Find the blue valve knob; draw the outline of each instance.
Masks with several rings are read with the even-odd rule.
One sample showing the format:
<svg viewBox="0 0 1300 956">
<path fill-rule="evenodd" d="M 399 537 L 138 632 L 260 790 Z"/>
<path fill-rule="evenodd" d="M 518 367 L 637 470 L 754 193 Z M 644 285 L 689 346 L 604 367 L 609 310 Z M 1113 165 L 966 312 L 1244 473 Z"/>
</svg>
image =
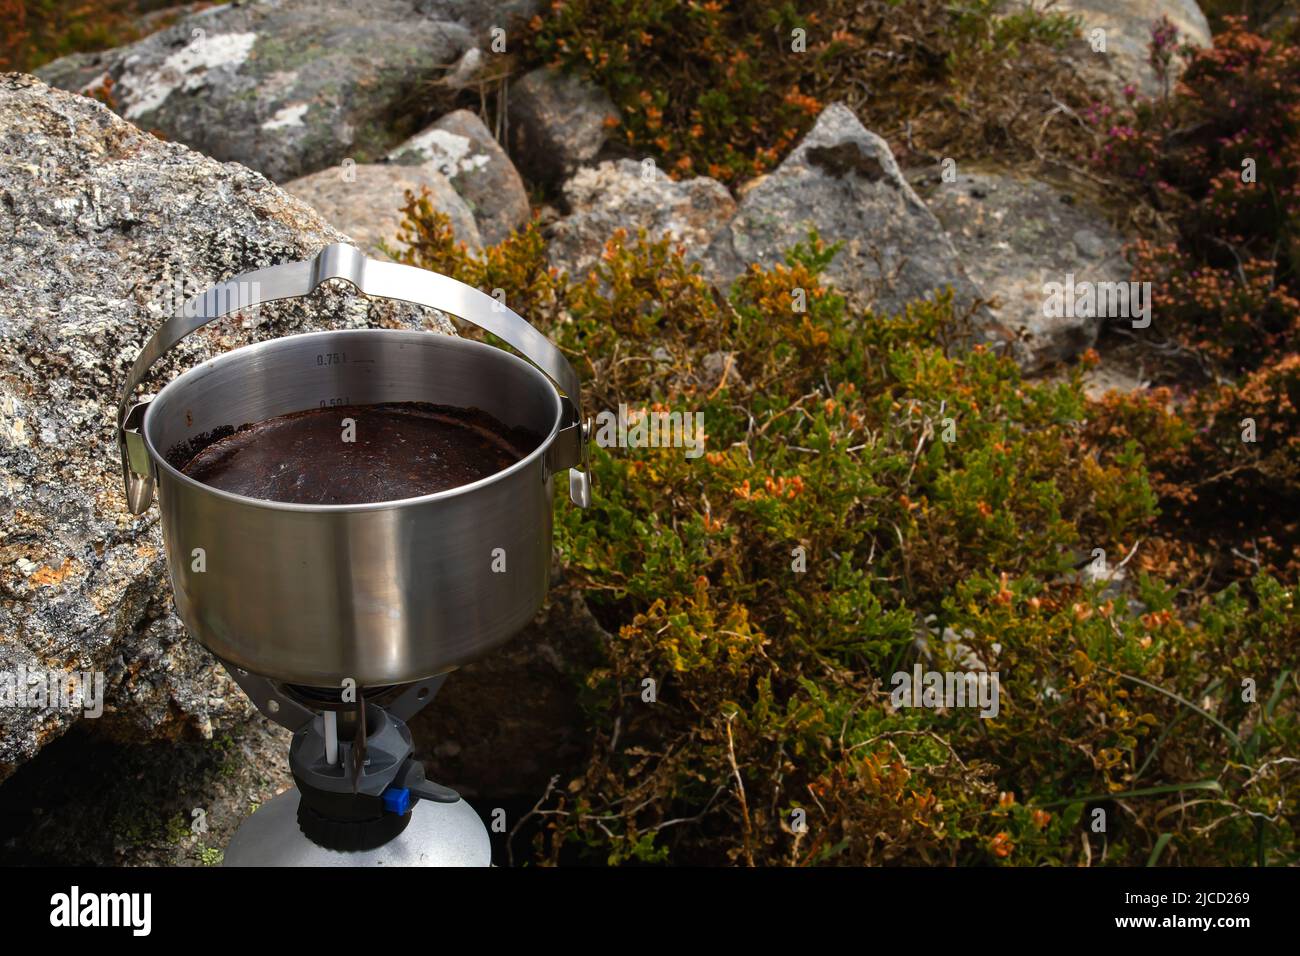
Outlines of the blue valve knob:
<svg viewBox="0 0 1300 956">
<path fill-rule="evenodd" d="M 409 788 L 389 786 L 381 795 L 383 805 L 386 812 L 403 815 L 409 811 L 411 804 L 411 796 Z"/>
</svg>

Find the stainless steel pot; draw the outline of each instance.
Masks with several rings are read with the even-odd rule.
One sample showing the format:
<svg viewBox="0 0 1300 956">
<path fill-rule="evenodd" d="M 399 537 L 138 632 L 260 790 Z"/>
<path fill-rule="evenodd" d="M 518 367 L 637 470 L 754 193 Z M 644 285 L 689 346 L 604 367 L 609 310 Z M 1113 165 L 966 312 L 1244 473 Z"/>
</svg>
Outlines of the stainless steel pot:
<svg viewBox="0 0 1300 956">
<path fill-rule="evenodd" d="M 156 491 L 177 612 L 192 635 L 222 659 L 250 672 L 288 683 L 335 688 L 347 677 L 364 687 L 422 680 L 468 662 L 515 634 L 535 615 L 547 591 L 552 543 L 552 476 L 569 468 L 569 497 L 582 508 L 590 502 L 586 447 L 591 427 L 582 417 L 578 378 L 558 348 L 502 303 L 456 280 L 417 268 L 367 259 L 354 247 L 335 243 L 307 262 L 290 263 L 248 273 L 194 297 L 149 340 L 132 368 L 118 413 L 118 435 L 128 502 L 133 514 L 147 510 Z M 505 424 L 546 436 L 539 447 L 517 464 L 480 481 L 419 498 L 362 505 L 304 505 L 258 500 L 217 490 L 183 475 L 165 456 L 174 448 L 213 430 L 325 405 L 417 401 L 485 410 Z M 345 279 L 364 294 L 435 307 L 494 333 L 534 363 L 479 342 L 426 332 L 370 329 L 309 333 L 262 342 L 224 354 L 177 377 L 150 402 L 131 405 L 134 392 L 154 362 L 188 333 L 221 316 L 276 299 L 306 295 L 327 279 Z"/>
</svg>

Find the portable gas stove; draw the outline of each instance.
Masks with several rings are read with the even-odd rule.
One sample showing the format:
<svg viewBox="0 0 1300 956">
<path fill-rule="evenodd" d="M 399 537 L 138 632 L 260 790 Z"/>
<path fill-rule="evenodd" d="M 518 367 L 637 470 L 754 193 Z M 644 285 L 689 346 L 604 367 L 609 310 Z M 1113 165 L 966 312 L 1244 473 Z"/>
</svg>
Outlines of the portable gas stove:
<svg viewBox="0 0 1300 956">
<path fill-rule="evenodd" d="M 151 337 L 132 367 L 118 412 L 118 437 L 128 505 L 138 515 L 157 497 L 176 611 L 190 632 L 219 659 L 263 714 L 294 732 L 288 756 L 295 786 L 257 810 L 238 830 L 225 853 L 226 865 L 488 865 L 489 835 L 475 811 L 452 790 L 426 780 L 405 722 L 433 699 L 448 673 L 508 640 L 533 618 L 547 593 L 551 556 L 553 475 L 567 469 L 570 499 L 581 508 L 589 505 L 588 440 L 577 375 L 553 343 L 497 300 L 454 279 L 417 268 L 367 259 L 350 245 L 333 244 L 312 259 L 249 272 L 193 297 Z M 219 490 L 185 475 L 167 456 L 205 436 L 307 409 L 414 401 L 486 412 L 507 426 L 545 436 L 538 447 L 514 464 L 480 480 L 421 497 L 352 505 L 307 505 L 255 499 Z M 308 295 L 326 280 L 345 280 L 363 294 L 436 308 L 491 332 L 526 358 L 468 339 L 421 331 L 368 329 L 307 333 L 256 343 L 219 356 L 178 376 L 152 400 L 133 404 L 133 394 L 153 364 L 188 334 L 219 317 L 274 300 Z"/>
</svg>

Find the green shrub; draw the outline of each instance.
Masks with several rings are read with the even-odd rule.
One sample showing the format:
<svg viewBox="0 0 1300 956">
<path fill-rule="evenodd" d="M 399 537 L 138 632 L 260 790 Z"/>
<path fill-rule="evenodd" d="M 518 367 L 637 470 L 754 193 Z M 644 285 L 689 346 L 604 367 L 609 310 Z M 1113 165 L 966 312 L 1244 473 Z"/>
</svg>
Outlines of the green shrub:
<svg viewBox="0 0 1300 956">
<path fill-rule="evenodd" d="M 993 149 L 1022 156 L 1077 150 L 1074 134 L 1050 122 L 1061 100 L 1080 110 L 1093 100 L 1061 60 L 1059 48 L 1077 32 L 1077 22 L 1059 14 L 1028 9 L 999 18 L 997 0 L 866 0 L 788 0 L 775 4 L 754 0 L 712 0 L 686 3 L 668 0 L 555 0 L 546 16 L 534 17 L 524 59 L 530 64 L 547 63 L 585 75 L 608 92 L 623 116 L 615 140 L 635 155 L 653 155 L 674 176 L 706 174 L 724 182 L 738 182 L 775 165 L 806 130 L 824 106 L 836 99 L 850 103 L 868 125 L 903 150 L 932 155 L 978 155 Z"/>
<path fill-rule="evenodd" d="M 544 244 L 534 226 L 477 256 L 453 242 L 447 220 L 411 196 L 401 257 L 483 287 L 519 290 L 510 302 L 578 361 L 595 411 L 619 406 L 704 413 L 708 451 L 692 460 L 679 448 L 593 448 L 594 500 L 591 510 L 556 509 L 564 586 L 581 590 L 608 634 L 595 667 L 576 676 L 591 726 L 585 765 L 544 802 L 535 858 L 724 863 L 1145 863 L 1158 846 L 1164 863 L 1294 862 L 1297 818 L 1295 672 L 1300 620 L 1292 592 L 1265 575 L 1200 607 L 1158 576 L 1166 552 L 1145 553 L 1140 539 L 1154 531 L 1156 500 L 1139 447 L 1121 428 L 1093 428 L 1078 376 L 1057 384 L 1025 381 L 1011 361 L 984 350 L 952 351 L 964 321 L 944 296 L 895 316 L 854 315 L 817 277 L 835 251 L 813 237 L 772 270 L 751 269 L 723 301 L 667 242 L 615 234 L 593 273 L 576 279 L 546 268 Z M 1001 674 L 1000 713 L 987 721 L 971 710 L 893 709 L 890 676 L 919 662 L 932 669 L 968 668 L 974 659 Z M 1077 573 L 1099 547 L 1122 584 Z M 1091 832 L 1094 808 L 1108 812 L 1107 834 Z M 1260 688 L 1255 704 L 1239 700 L 1244 678 Z"/>
<path fill-rule="evenodd" d="M 11 70 L 29 72 L 59 57 L 73 53 L 106 49 L 134 41 L 142 36 L 139 20 L 145 12 L 179 5 L 184 0 L 0 0 L 0 23 L 5 24 L 0 36 L 0 72 Z M 155 30 L 168 24 L 167 15 L 154 24 Z"/>
<path fill-rule="evenodd" d="M 1090 427 L 1102 442 L 1140 439 L 1163 508 L 1158 528 L 1185 578 L 1222 586 L 1261 569 L 1290 580 L 1300 573 L 1300 417 L 1300 358 L 1292 353 L 1234 382 L 1215 384 L 1176 404 L 1168 388 L 1128 396 L 1110 395 L 1093 407 Z"/>
</svg>

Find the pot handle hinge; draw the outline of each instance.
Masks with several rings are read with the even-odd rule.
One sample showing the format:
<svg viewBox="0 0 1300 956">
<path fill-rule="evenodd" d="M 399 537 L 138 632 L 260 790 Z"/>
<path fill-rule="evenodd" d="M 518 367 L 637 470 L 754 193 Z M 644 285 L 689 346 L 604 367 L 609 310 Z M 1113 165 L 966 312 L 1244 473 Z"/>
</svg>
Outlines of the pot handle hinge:
<svg viewBox="0 0 1300 956">
<path fill-rule="evenodd" d="M 129 508 L 132 514 L 140 514 L 147 510 L 153 500 L 155 483 L 152 466 L 142 433 L 144 414 L 150 402 L 144 401 L 133 406 L 118 430 L 119 449 L 121 456 L 124 481 Z"/>
<path fill-rule="evenodd" d="M 547 474 L 554 475 L 568 467 L 569 473 L 569 496 L 572 503 L 584 509 L 589 507 L 591 499 L 591 486 L 589 444 L 594 423 L 590 419 L 576 421 L 559 431 L 547 454 Z"/>
</svg>

